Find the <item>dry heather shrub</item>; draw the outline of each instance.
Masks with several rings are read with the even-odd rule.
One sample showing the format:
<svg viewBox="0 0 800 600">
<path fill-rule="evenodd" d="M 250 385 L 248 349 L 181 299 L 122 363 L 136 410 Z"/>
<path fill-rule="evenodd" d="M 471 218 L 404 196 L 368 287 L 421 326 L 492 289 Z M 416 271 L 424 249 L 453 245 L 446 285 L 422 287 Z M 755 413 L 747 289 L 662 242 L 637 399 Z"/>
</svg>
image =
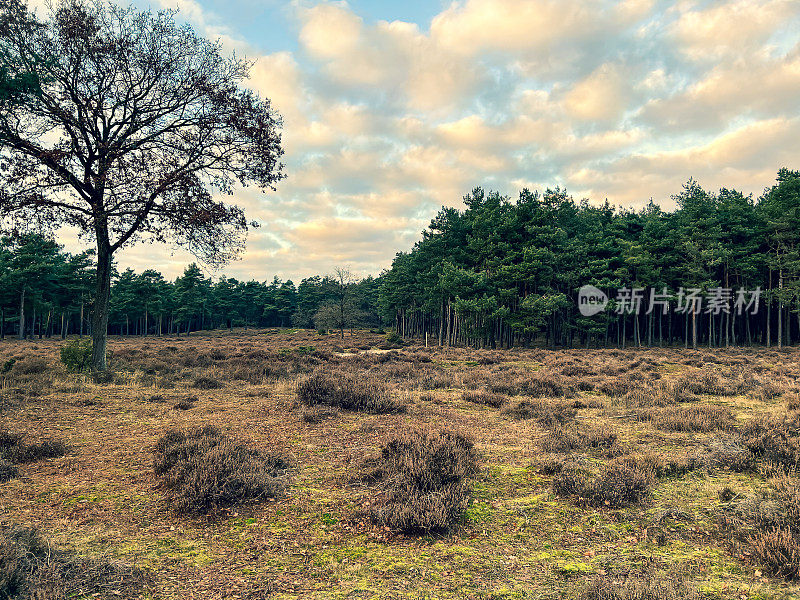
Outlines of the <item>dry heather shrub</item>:
<svg viewBox="0 0 800 600">
<path fill-rule="evenodd" d="M 723 508 L 721 519 L 723 527 L 731 536 L 734 550 L 744 556 L 748 556 L 774 575 L 788 579 L 800 579 L 800 480 L 782 474 L 770 481 L 772 488 L 764 492 L 743 498 L 733 496 L 733 501 Z"/>
<path fill-rule="evenodd" d="M 201 376 L 194 379 L 192 383 L 192 387 L 198 389 L 218 389 L 224 386 L 223 385 L 222 382 L 215 378 L 207 376 Z"/>
<path fill-rule="evenodd" d="M 783 528 L 778 528 L 765 531 L 760 531 L 754 534 L 750 541 L 752 552 L 756 561 L 775 575 L 787 579 L 800 579 L 800 542 L 798 538 L 800 531 L 793 531 Z"/>
<path fill-rule="evenodd" d="M 580 503 L 591 506 L 616 508 L 636 503 L 649 492 L 655 480 L 655 475 L 652 469 L 642 462 L 631 457 L 622 457 L 612 461 L 605 466 L 599 475 L 592 477 L 585 470 L 573 465 L 566 466 L 552 481 L 552 487 L 555 494 L 562 497 L 572 497 Z"/>
<path fill-rule="evenodd" d="M 419 380 L 420 389 L 426 390 L 447 389 L 453 386 L 453 382 L 452 375 L 447 375 L 435 373 L 425 373 Z"/>
<path fill-rule="evenodd" d="M 656 386 L 646 385 L 638 385 L 626 393 L 623 398 L 624 405 L 628 408 L 660 407 L 672 405 L 676 403 L 676 395 L 673 384 L 663 382 L 659 382 Z"/>
<path fill-rule="evenodd" d="M 560 369 L 561 374 L 568 377 L 584 377 L 596 375 L 596 371 L 590 367 L 583 365 L 568 364 Z"/>
<path fill-rule="evenodd" d="M 301 410 L 301 419 L 304 423 L 311 424 L 317 424 L 327 419 L 337 415 L 337 410 L 327 407 L 312 406 L 310 407 L 303 407 Z"/>
<path fill-rule="evenodd" d="M 521 381 L 521 393 L 535 398 L 550 397 L 565 397 L 570 398 L 575 396 L 576 392 L 573 386 L 564 378 L 557 374 L 551 372 L 538 371 L 529 379 Z"/>
<path fill-rule="evenodd" d="M 610 397 L 620 397 L 625 395 L 630 391 L 641 387 L 641 383 L 633 381 L 629 378 L 617 377 L 612 377 L 604 380 L 595 386 L 596 390 Z"/>
<path fill-rule="evenodd" d="M 188 398 L 183 398 L 178 400 L 174 403 L 173 408 L 177 410 L 188 410 L 194 407 L 194 402 L 198 399 L 190 397 L 186 397 Z"/>
<path fill-rule="evenodd" d="M 165 486 L 170 491 L 169 498 L 176 510 L 185 513 L 205 513 L 209 511 L 277 496 L 283 489 L 282 476 L 287 468 L 286 462 L 281 458 L 249 448 L 222 434 L 211 425 L 184 432 L 173 430 L 167 432 L 156 444 L 153 464 L 155 473 L 161 477 Z"/>
<path fill-rule="evenodd" d="M 17 463 L 26 463 L 48 458 L 53 458 L 65 455 L 69 450 L 68 446 L 62 441 L 46 439 L 36 443 L 28 444 L 24 443 L 24 435 L 5 431 L 0 431 L 0 459 L 10 462 Z"/>
<path fill-rule="evenodd" d="M 109 597 L 120 598 L 139 598 L 141 593 L 149 586 L 147 576 L 141 571 L 123 564 L 86 559 L 53 547 L 41 537 L 36 529 L 16 526 L 0 528 L 0 598 L 20 600 L 65 600 L 69 598 Z"/>
<path fill-rule="evenodd" d="M 709 432 L 719 430 L 732 430 L 735 424 L 735 418 L 728 407 L 711 405 L 696 405 L 678 408 L 655 408 L 640 413 L 639 418 L 644 421 L 649 421 L 658 429 L 667 431 L 688 432 Z"/>
<path fill-rule="evenodd" d="M 792 415 L 775 418 L 761 418 L 750 421 L 742 429 L 741 435 L 743 445 L 762 463 L 787 471 L 797 471 L 800 467 L 800 412 Z"/>
<path fill-rule="evenodd" d="M 48 370 L 49 366 L 45 358 L 32 356 L 34 357 L 25 357 L 16 361 L 11 369 L 11 373 L 15 375 L 31 375 L 44 373 Z"/>
<path fill-rule="evenodd" d="M 794 394 L 789 397 L 787 404 L 787 411 L 800 411 L 800 394 Z"/>
<path fill-rule="evenodd" d="M 565 463 L 562 457 L 556 457 L 549 455 L 543 455 L 534 458 L 531 464 L 532 468 L 544 475 L 551 476 L 561 472 L 565 465 Z"/>
<path fill-rule="evenodd" d="M 297 396 L 301 403 L 307 406 L 315 406 L 322 405 L 338 407 L 344 410 L 365 412 L 373 414 L 379 414 L 403 412 L 404 408 L 393 400 L 387 386 L 376 378 L 358 377 L 341 373 L 329 373 L 322 371 L 317 371 L 300 382 L 297 387 Z"/>
<path fill-rule="evenodd" d="M 591 580 L 575 600 L 697 600 L 701 597 L 695 590 L 688 586 L 685 580 L 674 574 L 670 576 L 662 575 L 646 575 L 639 576 L 629 576 L 618 579 L 606 576 L 599 576 Z"/>
<path fill-rule="evenodd" d="M 0 483 L 4 483 L 18 476 L 19 472 L 17 467 L 13 464 L 9 462 L 4 459 L 0 458 Z"/>
<path fill-rule="evenodd" d="M 725 438 L 712 441 L 712 448 L 707 457 L 700 459 L 708 469 L 722 468 L 739 473 L 753 471 L 757 469 L 757 461 L 755 456 L 748 448 L 743 445 L 738 437 Z"/>
<path fill-rule="evenodd" d="M 477 462 L 473 442 L 459 432 L 424 427 L 406 430 L 383 447 L 379 471 L 382 475 L 386 501 L 374 513 L 379 522 L 388 527 L 409 533 L 447 530 L 459 519 L 469 500 L 470 488 L 468 479 L 477 472 Z"/>
<path fill-rule="evenodd" d="M 476 404 L 486 405 L 495 408 L 501 407 L 506 401 L 507 397 L 503 395 L 490 392 L 483 390 L 485 391 L 473 391 L 465 392 L 462 396 L 462 400 Z"/>
<path fill-rule="evenodd" d="M 751 397 L 762 402 L 767 402 L 781 396 L 786 390 L 777 384 L 769 381 L 761 381 L 756 385 L 754 390 L 750 394 Z"/>
<path fill-rule="evenodd" d="M 694 394 L 723 395 L 725 390 L 721 384 L 719 374 L 709 371 L 704 371 L 699 376 L 689 378 L 687 375 L 685 381 L 689 391 Z"/>
<path fill-rule="evenodd" d="M 602 431 L 594 428 L 580 429 L 576 427 L 557 426 L 547 433 L 540 442 L 540 446 L 545 452 L 568 453 L 578 450 L 593 449 L 602 449 L 606 451 L 621 451 L 616 434 Z"/>
<path fill-rule="evenodd" d="M 534 399 L 530 400 L 523 400 L 504 410 L 504 413 L 518 420 L 529 419 L 534 419 L 544 426 L 551 426 L 561 425 L 574 420 L 577 412 L 570 402 L 560 401 L 549 401 L 542 399 Z"/>
</svg>

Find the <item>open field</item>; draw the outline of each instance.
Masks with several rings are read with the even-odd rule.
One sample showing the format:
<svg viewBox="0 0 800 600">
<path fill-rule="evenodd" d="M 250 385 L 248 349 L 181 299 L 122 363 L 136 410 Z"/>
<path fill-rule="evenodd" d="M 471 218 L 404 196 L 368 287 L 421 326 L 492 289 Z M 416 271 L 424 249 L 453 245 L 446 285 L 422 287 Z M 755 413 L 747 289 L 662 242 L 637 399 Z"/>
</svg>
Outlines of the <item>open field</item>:
<svg viewBox="0 0 800 600">
<path fill-rule="evenodd" d="M 58 359 L 58 340 L 0 342 L 0 363 L 3 367 L 0 430 L 26 434 L 27 440 L 62 439 L 70 448 L 64 456 L 20 463 L 18 476 L 0 485 L 0 525 L 36 525 L 57 547 L 74 549 L 79 555 L 142 567 L 150 582 L 137 590 L 145 598 L 577 598 L 590 580 L 620 581 L 630 574 L 683 580 L 703 598 L 745 599 L 800 598 L 800 582 L 764 560 L 747 540 L 758 532 L 742 529 L 757 496 L 794 483 L 780 473 L 798 476 L 790 456 L 777 466 L 768 450 L 761 456 L 753 423 L 783 423 L 800 418 L 800 351 L 793 349 L 510 350 L 428 349 L 415 343 L 392 349 L 383 335 L 360 332 L 344 338 L 303 330 L 239 330 L 178 337 L 110 339 L 113 380 L 97 383 L 87 375 L 68 373 Z M 448 531 L 406 535 L 369 517 L 384 500 L 381 487 L 364 476 L 386 442 L 399 431 L 421 423 L 462 431 L 473 438 L 480 468 L 470 479 L 471 499 L 461 519 Z M 288 464 L 284 491 L 273 498 L 200 516 L 177 513 L 153 468 L 153 449 L 165 431 L 210 425 L 250 446 L 282 457 Z M 298 384 L 316 371 L 332 381 L 350 376 L 403 409 L 382 414 L 303 405 L 297 398 Z M 605 464 L 624 465 L 649 477 L 637 495 L 617 498 L 602 486 Z M 584 482 L 570 492 L 570 476 Z"/>
</svg>

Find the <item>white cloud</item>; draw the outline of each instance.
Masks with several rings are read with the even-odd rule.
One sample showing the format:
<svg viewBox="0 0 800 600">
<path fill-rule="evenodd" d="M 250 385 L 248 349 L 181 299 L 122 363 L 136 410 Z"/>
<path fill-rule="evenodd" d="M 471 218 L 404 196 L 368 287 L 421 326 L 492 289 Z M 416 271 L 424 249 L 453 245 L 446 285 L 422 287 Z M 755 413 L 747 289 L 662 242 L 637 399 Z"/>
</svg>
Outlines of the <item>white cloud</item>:
<svg viewBox="0 0 800 600">
<path fill-rule="evenodd" d="M 800 136 L 800 6 L 796 0 L 733 0 L 661 2 L 650 0 L 465 0 L 451 3 L 428 23 L 366 20 L 345 2 L 290 4 L 296 20 L 298 49 L 258 55 L 243 36 L 225 26 L 196 0 L 158 0 L 164 6 L 181 5 L 183 14 L 207 36 L 220 36 L 226 49 L 245 49 L 256 62 L 248 85 L 270 99 L 283 116 L 287 179 L 279 183 L 277 192 L 264 195 L 247 188 L 234 197 L 263 227 L 251 233 L 246 255 L 226 271 L 241 278 L 299 277 L 327 272 L 340 263 L 371 274 L 388 265 L 396 251 L 408 249 L 440 205 L 460 205 L 462 196 L 476 185 L 486 185 L 514 198 L 520 188 L 565 185 L 575 196 L 639 206 L 651 197 L 665 203 L 691 175 L 710 188 L 726 185 L 757 193 L 772 181 L 779 166 L 797 167 L 796 141 Z M 121 265 L 152 266 L 153 248 L 141 246 L 125 250 Z M 174 277 L 191 258 L 180 252 L 171 257 L 159 249 L 156 255 L 169 257 L 163 271 Z"/>
</svg>

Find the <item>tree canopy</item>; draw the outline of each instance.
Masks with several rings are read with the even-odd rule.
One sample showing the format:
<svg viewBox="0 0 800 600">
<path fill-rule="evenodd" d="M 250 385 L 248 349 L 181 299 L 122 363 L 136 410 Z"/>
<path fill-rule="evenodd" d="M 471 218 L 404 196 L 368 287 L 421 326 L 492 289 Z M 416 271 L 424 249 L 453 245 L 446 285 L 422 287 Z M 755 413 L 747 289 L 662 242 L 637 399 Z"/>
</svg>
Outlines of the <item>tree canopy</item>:
<svg viewBox="0 0 800 600">
<path fill-rule="evenodd" d="M 242 86 L 251 65 L 245 60 L 224 54 L 219 44 L 197 36 L 190 26 L 176 24 L 173 11 L 141 11 L 101 0 L 62 0 L 50 6 L 41 20 L 17 0 L 4 0 L 0 6 L 0 54 L 5 91 L 25 83 L 15 73 L 37 82 L 37 90 L 18 102 L 19 93 L 0 93 L 0 187 L 0 217 L 11 218 L 16 226 L 56 227 L 71 225 L 96 244 L 97 282 L 93 308 L 93 365 L 105 369 L 105 333 L 107 328 L 112 255 L 123 246 L 142 239 L 180 245 L 210 264 L 224 264 L 241 250 L 248 225 L 242 209 L 221 199 L 241 185 L 253 184 L 268 190 L 282 177 L 280 119 L 268 102 Z"/>
</svg>

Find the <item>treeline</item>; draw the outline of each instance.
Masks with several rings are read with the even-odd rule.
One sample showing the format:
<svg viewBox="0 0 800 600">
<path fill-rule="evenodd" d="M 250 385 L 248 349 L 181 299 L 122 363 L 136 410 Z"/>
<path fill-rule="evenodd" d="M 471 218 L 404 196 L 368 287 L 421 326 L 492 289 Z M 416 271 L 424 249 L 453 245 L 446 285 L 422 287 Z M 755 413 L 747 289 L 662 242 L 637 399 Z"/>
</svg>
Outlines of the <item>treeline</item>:
<svg viewBox="0 0 800 600">
<path fill-rule="evenodd" d="M 477 188 L 464 198 L 466 209 L 442 208 L 410 252 L 397 254 L 390 270 L 383 274 L 380 300 L 384 315 L 391 316 L 401 336 L 426 336 L 443 345 L 466 344 L 484 347 L 528 345 L 540 340 L 552 346 L 703 344 L 714 346 L 757 343 L 777 346 L 796 343 L 800 336 L 800 172 L 780 169 L 776 183 L 757 199 L 730 188 L 710 193 L 691 179 L 675 197 L 677 209 L 668 212 L 651 202 L 642 210 L 616 209 L 607 203 L 599 206 L 576 201 L 559 188 L 541 193 L 522 190 L 517 201 Z M 578 290 L 591 283 L 610 297 L 608 307 L 597 315 L 585 316 L 579 311 Z M 619 298 L 621 288 L 641 288 L 640 310 Z M 739 292 L 760 290 L 759 306 L 737 307 Z M 687 294 L 701 295 L 708 303 L 686 310 Z M 650 311 L 650 300 L 661 299 L 666 287 L 666 300 Z"/>
<path fill-rule="evenodd" d="M 370 277 L 357 281 L 346 269 L 338 269 L 332 276 L 304 278 L 299 285 L 275 278 L 270 282 L 245 281 L 224 277 L 215 280 L 206 276 L 196 264 L 191 264 L 175 281 L 168 281 L 156 269 L 137 273 L 130 269 L 114 273 L 110 306 L 109 333 L 123 335 L 157 335 L 183 333 L 204 329 L 243 327 L 311 327 L 342 332 L 347 328 L 381 326 L 378 311 L 378 281 Z M 53 240 L 38 234 L 19 234 L 0 237 L 0 336 L 12 334 L 25 338 L 91 334 L 90 323 L 96 273 L 93 251 L 71 255 Z"/>
<path fill-rule="evenodd" d="M 748 344 L 787 345 L 800 341 L 800 172 L 780 169 L 776 183 L 756 199 L 730 188 L 711 193 L 691 179 L 675 197 L 676 209 L 668 212 L 651 202 L 639 211 L 575 200 L 559 188 L 541 193 L 523 190 L 516 201 L 478 187 L 464 197 L 465 209 L 442 208 L 410 252 L 398 253 L 390 269 L 377 278 L 356 279 L 344 268 L 332 275 L 304 278 L 299 284 L 274 278 L 271 282 L 241 281 L 229 277 L 209 278 L 193 263 L 175 281 L 168 281 L 156 270 L 114 272 L 108 333 L 124 335 L 163 335 L 218 328 L 291 326 L 343 331 L 358 327 L 394 327 L 400 336 L 426 338 L 430 344 L 505 347 L 543 343 L 553 346 L 700 345 L 719 346 Z M 69 254 L 53 240 L 36 234 L 17 234 L 0 238 L 0 335 L 13 333 L 22 337 L 87 334 L 96 281 L 93 252 Z M 606 309 L 589 316 L 579 310 L 578 291 L 591 284 L 608 296 Z"/>
</svg>

